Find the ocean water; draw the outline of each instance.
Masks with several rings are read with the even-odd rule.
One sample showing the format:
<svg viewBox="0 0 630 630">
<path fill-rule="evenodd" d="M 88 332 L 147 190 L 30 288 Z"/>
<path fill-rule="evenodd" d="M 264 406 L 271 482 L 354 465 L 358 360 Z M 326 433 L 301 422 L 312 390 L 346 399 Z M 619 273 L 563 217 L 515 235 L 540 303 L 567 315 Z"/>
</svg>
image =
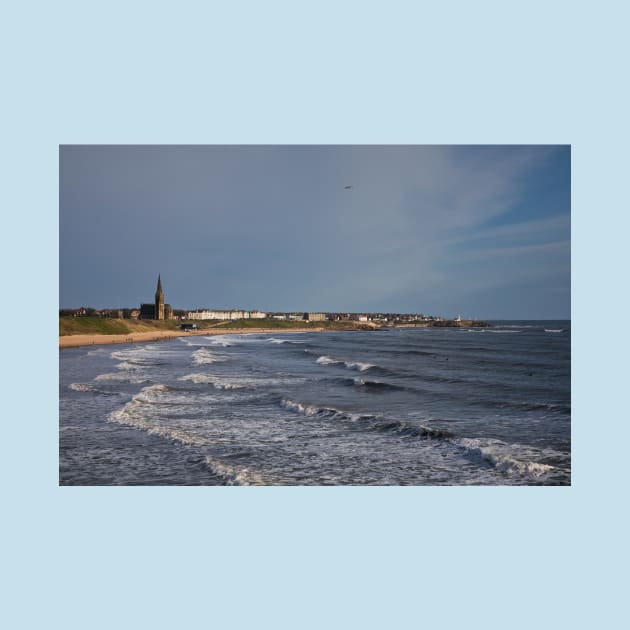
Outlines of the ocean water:
<svg viewBox="0 0 630 630">
<path fill-rule="evenodd" d="M 82 347 L 60 350 L 60 405 L 59 478 L 63 485 L 569 485 L 571 469 L 570 321 L 502 321 L 488 329 L 414 328 L 318 333 L 284 333 L 184 337 L 157 343 Z"/>
</svg>

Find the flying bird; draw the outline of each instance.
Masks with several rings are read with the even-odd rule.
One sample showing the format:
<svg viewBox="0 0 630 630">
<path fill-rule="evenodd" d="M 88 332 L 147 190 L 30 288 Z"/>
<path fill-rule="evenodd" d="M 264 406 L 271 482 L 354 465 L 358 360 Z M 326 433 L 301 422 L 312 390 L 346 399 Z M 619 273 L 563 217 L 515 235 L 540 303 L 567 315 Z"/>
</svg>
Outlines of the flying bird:
<svg viewBox="0 0 630 630">
<path fill-rule="evenodd" d="M 344 188 L 344 190 L 352 190 L 352 185 L 346 185 Z"/>
</svg>

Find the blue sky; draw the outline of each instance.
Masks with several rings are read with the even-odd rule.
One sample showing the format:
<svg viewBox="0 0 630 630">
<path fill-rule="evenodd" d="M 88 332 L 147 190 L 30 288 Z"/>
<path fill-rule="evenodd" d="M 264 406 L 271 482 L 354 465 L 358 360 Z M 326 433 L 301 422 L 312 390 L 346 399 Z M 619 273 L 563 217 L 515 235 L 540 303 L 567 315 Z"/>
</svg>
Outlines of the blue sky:
<svg viewBox="0 0 630 630">
<path fill-rule="evenodd" d="M 157 276 L 161 272 L 166 299 L 176 308 L 254 308 L 274 310 L 423 312 L 429 314 L 497 319 L 570 318 L 570 146 L 289 146 L 60 146 L 60 307 L 134 307 L 153 298 Z"/>
</svg>

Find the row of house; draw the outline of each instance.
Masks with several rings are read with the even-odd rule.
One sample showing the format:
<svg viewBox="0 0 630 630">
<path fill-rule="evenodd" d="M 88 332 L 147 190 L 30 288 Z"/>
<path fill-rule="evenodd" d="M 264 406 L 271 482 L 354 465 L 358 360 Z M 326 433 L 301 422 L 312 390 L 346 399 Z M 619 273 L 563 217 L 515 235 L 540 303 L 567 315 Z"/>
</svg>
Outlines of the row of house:
<svg viewBox="0 0 630 630">
<path fill-rule="evenodd" d="M 224 310 L 198 309 L 194 311 L 180 312 L 176 315 L 170 305 L 164 305 L 164 319 L 193 320 L 220 320 L 218 321 L 249 319 L 273 319 L 287 321 L 350 321 L 387 323 L 388 322 L 401 322 L 405 323 L 420 322 L 442 321 L 443 318 L 418 314 L 370 313 L 335 313 L 313 312 L 295 312 L 267 313 L 255 310 Z M 61 309 L 59 315 L 79 317 L 90 316 L 108 318 L 149 319 L 155 318 L 155 311 L 148 309 L 143 305 L 145 309 L 106 309 L 98 310 L 91 308 L 82 307 L 78 309 Z"/>
<path fill-rule="evenodd" d="M 187 319 L 192 320 L 229 320 L 252 319 L 263 319 L 267 318 L 267 313 L 258 311 L 238 310 L 221 310 L 199 309 L 197 310 L 187 312 Z"/>
<path fill-rule="evenodd" d="M 428 317 L 421 314 L 371 313 L 283 312 L 268 313 L 255 310 L 229 309 L 199 309 L 192 311 L 180 311 L 176 314 L 170 304 L 165 303 L 160 274 L 158 277 L 157 286 L 154 302 L 141 304 L 140 309 L 105 309 L 101 311 L 83 307 L 79 309 L 59 311 L 61 315 L 69 315 L 77 317 L 88 316 L 157 320 L 185 319 L 192 320 L 214 320 L 223 321 L 261 319 L 271 318 L 279 320 L 296 321 L 341 321 L 350 320 L 362 322 L 414 322 L 441 321 L 440 317 Z"/>
</svg>

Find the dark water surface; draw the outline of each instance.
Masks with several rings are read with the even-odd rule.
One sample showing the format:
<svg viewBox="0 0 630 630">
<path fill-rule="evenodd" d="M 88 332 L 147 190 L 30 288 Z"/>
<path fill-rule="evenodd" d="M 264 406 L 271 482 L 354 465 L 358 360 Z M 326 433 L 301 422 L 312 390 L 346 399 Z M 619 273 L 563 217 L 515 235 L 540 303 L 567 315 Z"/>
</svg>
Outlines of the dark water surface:
<svg viewBox="0 0 630 630">
<path fill-rule="evenodd" d="M 84 347 L 60 351 L 60 484 L 65 485 L 210 485 L 222 484 L 317 485 L 495 485 L 570 484 L 570 322 L 497 322 L 491 329 L 394 329 L 360 332 L 298 333 L 186 337 L 158 343 Z"/>
</svg>

